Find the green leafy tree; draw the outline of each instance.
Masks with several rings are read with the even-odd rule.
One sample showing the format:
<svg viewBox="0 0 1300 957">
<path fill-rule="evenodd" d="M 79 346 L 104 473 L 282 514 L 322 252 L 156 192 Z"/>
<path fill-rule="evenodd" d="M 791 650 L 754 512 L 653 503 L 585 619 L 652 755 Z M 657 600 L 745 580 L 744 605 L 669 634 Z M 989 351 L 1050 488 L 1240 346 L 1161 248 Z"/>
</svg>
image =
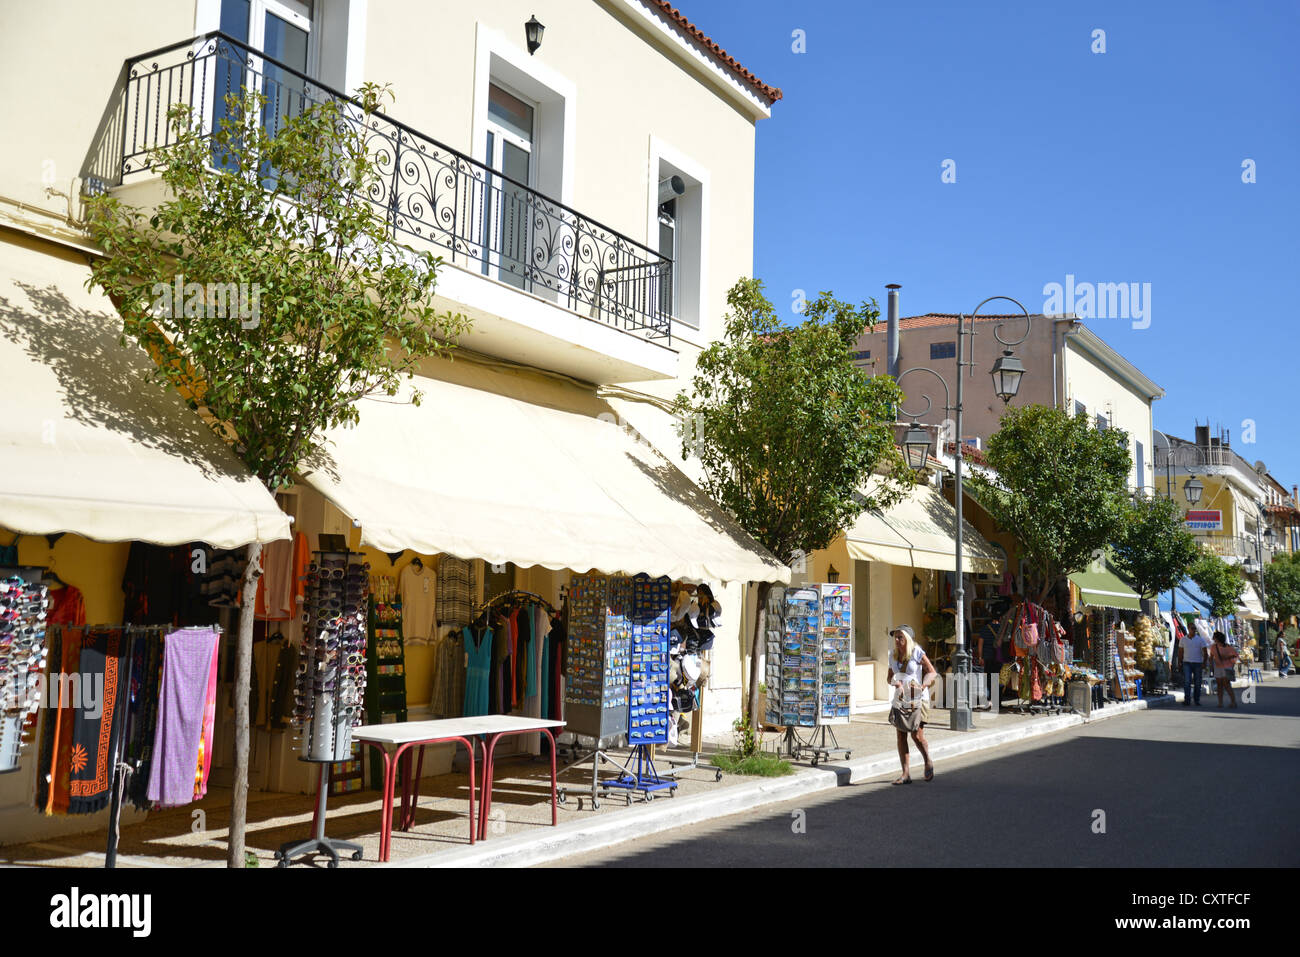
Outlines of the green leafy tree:
<svg viewBox="0 0 1300 957">
<path fill-rule="evenodd" d="M 1296 616 L 1300 616 L 1300 552 L 1280 552 L 1264 567 L 1264 578 L 1266 609 L 1271 619 L 1277 622 L 1285 622 Z"/>
<path fill-rule="evenodd" d="M 1119 429 L 1095 430 L 1085 415 L 1072 416 L 1053 407 L 1033 405 L 1008 409 L 1001 419 L 999 431 L 991 437 L 985 458 L 997 477 L 976 474 L 969 479 L 973 492 L 1000 528 L 1017 536 L 1039 588 L 1037 601 L 1042 601 L 1059 577 L 1086 569 L 1121 533 L 1128 510 L 1127 479 L 1132 467 L 1126 433 Z"/>
<path fill-rule="evenodd" d="M 1246 581 L 1239 567 L 1228 563 L 1213 553 L 1207 551 L 1202 553 L 1190 573 L 1192 579 L 1211 603 L 1211 614 L 1217 618 L 1234 614 L 1246 585 Z"/>
<path fill-rule="evenodd" d="M 826 546 L 866 508 L 887 507 L 912 479 L 895 446 L 892 422 L 902 395 L 891 378 L 868 376 L 853 365 L 852 351 L 859 335 L 879 318 L 874 302 L 854 307 L 824 292 L 807 306 L 801 325 L 782 326 L 758 279 L 742 279 L 729 290 L 724 336 L 700 353 L 690 391 L 680 392 L 675 404 L 683 428 L 683 456 L 697 456 L 703 467 L 703 487 L 764 547 L 786 564 Z M 770 583 L 758 584 L 758 614 L 752 639 L 747 713 L 751 727 L 758 727 L 759 641 Z M 893 477 L 865 494 L 869 476 L 884 465 Z"/>
<path fill-rule="evenodd" d="M 431 303 L 439 258 L 399 245 L 366 197 L 386 194 L 379 168 L 383 147 L 371 141 L 367 124 L 388 88 L 367 85 L 352 105 L 331 101 L 281 119 L 271 131 L 263 123 L 263 96 L 227 97 L 228 116 L 210 138 L 203 135 L 189 106 L 176 106 L 169 114 L 174 143 L 154 155 L 167 196 L 151 215 L 104 195 L 88 203 L 88 229 L 105 256 L 93 264 L 91 281 L 111 295 L 123 318 L 122 342 L 135 341 L 156 358 L 156 376 L 179 389 L 270 491 L 292 484 L 296 470 L 319 450 L 323 431 L 358 421 L 357 400 L 374 393 L 393 396 L 421 358 L 445 353 L 467 325 L 462 317 L 437 313 Z M 248 546 L 236 658 L 234 779 L 228 864 L 243 867 L 248 765 L 249 692 L 253 618 L 261 544 Z"/>
<path fill-rule="evenodd" d="M 1132 584 L 1142 597 L 1151 598 L 1173 588 L 1185 579 L 1202 552 L 1194 535 L 1187 530 L 1180 507 L 1169 499 L 1158 498 L 1140 498 L 1128 509 L 1119 538 L 1114 543 L 1111 558 L 1117 570 Z"/>
</svg>

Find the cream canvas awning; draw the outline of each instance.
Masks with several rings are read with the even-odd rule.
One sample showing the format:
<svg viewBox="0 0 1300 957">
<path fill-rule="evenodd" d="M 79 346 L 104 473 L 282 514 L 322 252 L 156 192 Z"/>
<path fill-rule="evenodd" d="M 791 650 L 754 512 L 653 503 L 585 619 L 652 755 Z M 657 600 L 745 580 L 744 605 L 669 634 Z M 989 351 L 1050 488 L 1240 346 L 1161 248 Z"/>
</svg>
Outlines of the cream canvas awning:
<svg viewBox="0 0 1300 957">
<path fill-rule="evenodd" d="M 90 271 L 82 256 L 15 234 L 0 234 L 0 464 L 0 526 L 24 534 L 74 533 L 99 541 L 143 541 L 168 545 L 200 540 L 218 548 L 289 538 L 289 521 L 274 499 L 175 391 L 146 379 L 152 361 L 139 347 L 119 345 L 120 320 L 111 302 L 100 292 L 84 288 Z"/>
<path fill-rule="evenodd" d="M 426 373 L 396 397 L 363 399 L 358 426 L 329 433 L 327 457 L 303 470 L 305 480 L 361 526 L 362 541 L 383 551 L 413 550 L 525 566 L 665 575 L 684 581 L 789 581 L 789 572 L 654 448 L 618 425 L 619 416 L 590 390 L 529 372 L 460 359 L 426 362 Z M 423 395 L 419 407 L 409 401 L 412 387 Z"/>
<path fill-rule="evenodd" d="M 1235 612 L 1236 617 L 1248 620 L 1268 620 L 1257 590 L 1253 584 L 1247 583 L 1241 597 L 1241 604 Z"/>
<path fill-rule="evenodd" d="M 850 557 L 854 559 L 955 572 L 956 509 L 929 485 L 918 485 L 909 491 L 903 500 L 885 512 L 871 511 L 863 513 L 845 533 Z M 996 573 L 1003 571 L 1004 559 L 1000 552 L 988 543 L 968 521 L 963 521 L 963 571 L 977 573 Z"/>
</svg>

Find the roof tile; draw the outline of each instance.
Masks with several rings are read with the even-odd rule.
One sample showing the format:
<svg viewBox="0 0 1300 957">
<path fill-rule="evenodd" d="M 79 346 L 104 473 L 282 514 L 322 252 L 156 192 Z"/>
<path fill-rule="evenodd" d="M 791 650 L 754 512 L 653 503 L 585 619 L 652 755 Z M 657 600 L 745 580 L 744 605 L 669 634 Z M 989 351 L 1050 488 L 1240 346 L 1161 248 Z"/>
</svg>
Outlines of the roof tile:
<svg viewBox="0 0 1300 957">
<path fill-rule="evenodd" d="M 769 105 L 784 97 L 781 89 L 767 84 L 749 71 L 666 0 L 646 0 L 650 6 L 656 8 L 669 20 L 693 39 L 704 47 L 737 75 L 748 86 L 763 97 Z"/>
</svg>

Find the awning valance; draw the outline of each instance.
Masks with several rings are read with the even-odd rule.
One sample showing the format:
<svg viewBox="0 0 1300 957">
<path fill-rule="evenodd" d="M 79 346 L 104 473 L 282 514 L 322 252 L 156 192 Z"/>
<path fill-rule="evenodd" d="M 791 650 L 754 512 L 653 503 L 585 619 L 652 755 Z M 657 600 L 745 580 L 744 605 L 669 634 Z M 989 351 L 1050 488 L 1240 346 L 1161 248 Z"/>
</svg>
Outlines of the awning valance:
<svg viewBox="0 0 1300 957">
<path fill-rule="evenodd" d="M 200 541 L 222 548 L 289 538 L 289 521 L 274 499 L 174 391 L 146 379 L 152 362 L 139 347 L 119 345 L 120 319 L 104 294 L 84 288 L 90 271 L 82 256 L 7 232 L 0 235 L 0 407 L 0 526 L 26 535 L 71 532 L 99 541 L 140 540 L 164 545 Z"/>
<path fill-rule="evenodd" d="M 1141 610 L 1140 596 L 1112 571 L 1108 565 L 1095 565 L 1085 572 L 1077 572 L 1069 576 L 1069 580 L 1079 589 L 1082 603 L 1090 606 L 1129 610 Z"/>
<path fill-rule="evenodd" d="M 884 512 L 870 511 L 863 513 L 845 533 L 850 557 L 857 560 L 878 561 L 898 565 L 951 571 L 955 571 L 956 510 L 938 492 L 928 485 L 918 485 L 909 491 L 903 501 Z M 996 573 L 1003 571 L 1004 561 L 1000 552 L 988 543 L 968 521 L 963 521 L 963 572 Z"/>
<path fill-rule="evenodd" d="M 363 399 L 358 426 L 329 433 L 329 458 L 304 471 L 305 479 L 361 526 L 362 541 L 384 551 L 413 550 L 518 565 L 663 575 L 690 581 L 789 581 L 789 569 L 777 561 L 655 449 L 618 424 L 619 416 L 590 390 L 528 372 L 488 366 L 462 358 L 427 362 L 425 372 L 396 397 Z M 412 387 L 423 395 L 419 407 L 410 403 Z"/>
</svg>

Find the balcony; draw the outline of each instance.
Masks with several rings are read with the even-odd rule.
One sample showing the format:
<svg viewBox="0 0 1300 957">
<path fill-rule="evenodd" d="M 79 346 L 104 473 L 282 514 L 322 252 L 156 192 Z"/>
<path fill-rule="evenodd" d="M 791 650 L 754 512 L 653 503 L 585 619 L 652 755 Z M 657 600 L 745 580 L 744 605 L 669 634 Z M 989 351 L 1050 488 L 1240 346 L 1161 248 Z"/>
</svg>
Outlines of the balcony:
<svg viewBox="0 0 1300 957">
<path fill-rule="evenodd" d="M 363 122 L 369 148 L 385 183 L 357 198 L 373 206 L 395 240 L 442 257 L 436 305 L 469 314 L 475 328 L 461 344 L 495 355 L 563 371 L 597 383 L 674 377 L 677 353 L 671 348 L 672 261 L 613 229 L 382 113 L 373 113 Z M 226 113 L 225 95 L 255 88 L 267 98 L 262 121 L 271 126 L 329 99 L 347 103 L 350 121 L 362 125 L 360 105 L 353 99 L 219 32 L 130 58 L 126 63 L 112 122 L 104 124 L 94 165 L 125 201 L 144 206 L 159 200 L 156 176 L 149 176 L 154 151 L 173 142 L 166 113 L 175 104 L 189 104 L 209 136 Z"/>
</svg>

